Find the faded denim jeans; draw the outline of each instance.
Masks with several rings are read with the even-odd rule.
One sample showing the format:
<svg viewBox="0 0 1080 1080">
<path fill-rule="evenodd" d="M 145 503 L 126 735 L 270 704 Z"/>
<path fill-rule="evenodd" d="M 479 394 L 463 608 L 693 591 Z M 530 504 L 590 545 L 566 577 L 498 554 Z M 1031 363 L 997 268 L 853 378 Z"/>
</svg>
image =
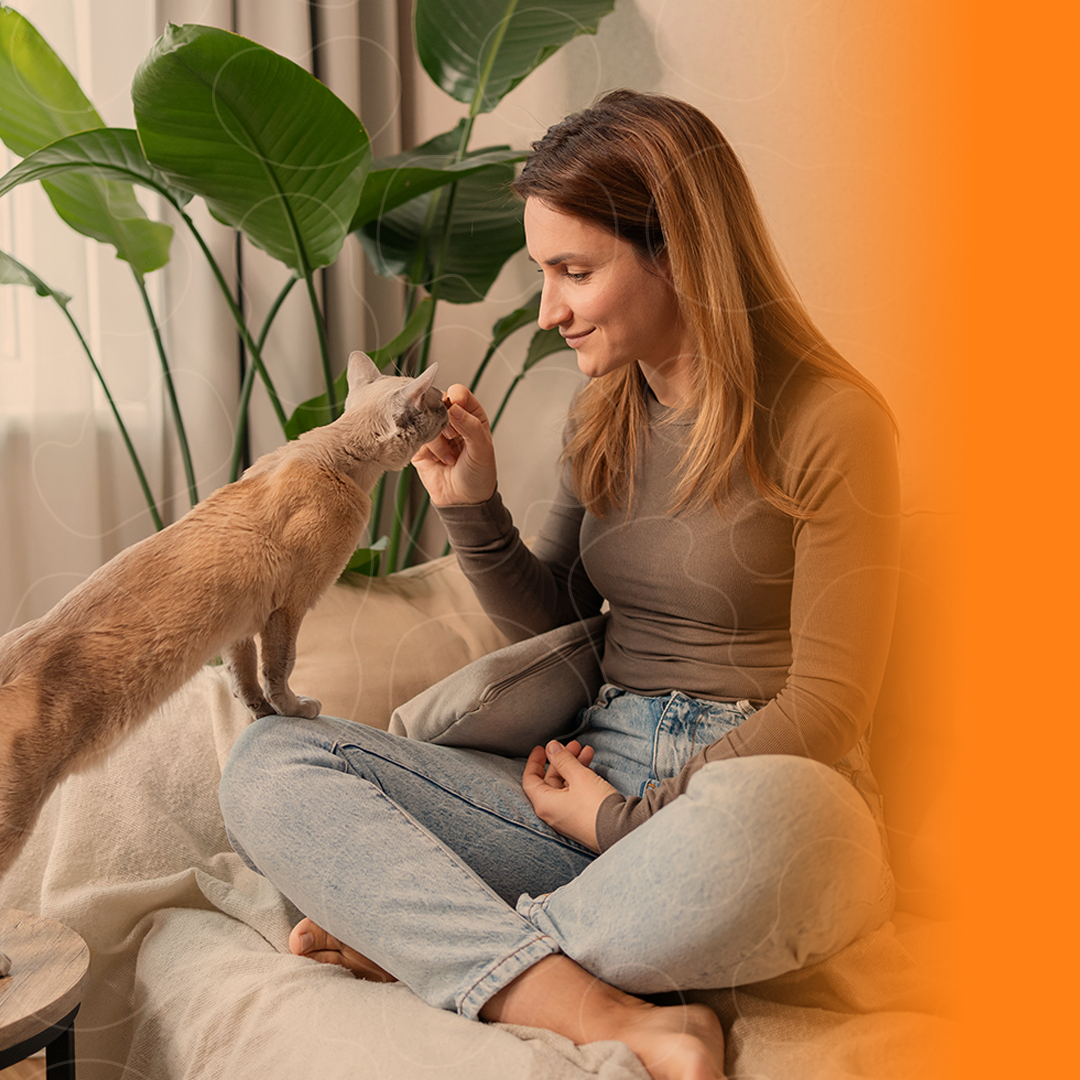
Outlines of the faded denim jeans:
<svg viewBox="0 0 1080 1080">
<path fill-rule="evenodd" d="M 694 776 L 687 791 L 599 856 L 540 822 L 520 787 L 524 760 L 413 741 L 356 723 L 322 717 L 310 721 L 272 716 L 254 722 L 236 743 L 223 774 L 220 805 L 236 852 L 319 925 L 392 973 L 430 1004 L 474 1018 L 494 994 L 546 955 L 561 952 L 604 981 L 636 995 L 751 983 L 825 959 L 885 920 L 891 907 L 891 881 L 874 817 L 850 780 L 832 768 L 795 756 L 759 756 L 709 763 Z M 625 795 L 636 795 L 679 770 L 692 755 L 741 722 L 753 706 L 698 701 L 679 694 L 645 698 L 605 686 L 594 706 L 583 711 L 579 740 L 596 746 L 595 768 Z"/>
</svg>

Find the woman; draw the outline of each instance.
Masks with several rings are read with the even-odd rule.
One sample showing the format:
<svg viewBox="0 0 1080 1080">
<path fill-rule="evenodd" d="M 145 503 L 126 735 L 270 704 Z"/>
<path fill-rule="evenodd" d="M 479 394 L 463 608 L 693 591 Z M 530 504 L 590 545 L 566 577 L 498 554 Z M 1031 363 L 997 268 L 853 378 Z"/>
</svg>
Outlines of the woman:
<svg viewBox="0 0 1080 1080">
<path fill-rule="evenodd" d="M 571 408 L 560 492 L 534 550 L 524 547 L 498 495 L 494 455 L 484 410 L 463 386 L 449 388 L 451 428 L 414 461 L 478 595 L 509 636 L 520 639 L 610 608 L 604 651 L 605 684 L 572 741 L 536 748 L 526 762 L 420 743 L 337 721 L 259 720 L 235 748 L 223 781 L 222 807 L 237 850 L 310 916 L 293 931 L 292 951 L 405 982 L 430 1003 L 468 1016 L 550 1028 L 578 1041 L 624 1040 L 654 1077 L 722 1077 L 724 1039 L 715 1015 L 701 1006 L 657 1007 L 634 995 L 753 982 L 825 958 L 888 917 L 892 894 L 872 780 L 865 768 L 864 742 L 886 657 L 896 587 L 898 500 L 893 424 L 877 392 L 833 350 L 814 327 L 781 269 L 735 154 L 709 120 L 689 105 L 662 97 L 620 91 L 556 126 L 536 145 L 515 186 L 524 200 L 528 252 L 544 278 L 539 325 L 559 328 L 590 380 Z"/>
</svg>

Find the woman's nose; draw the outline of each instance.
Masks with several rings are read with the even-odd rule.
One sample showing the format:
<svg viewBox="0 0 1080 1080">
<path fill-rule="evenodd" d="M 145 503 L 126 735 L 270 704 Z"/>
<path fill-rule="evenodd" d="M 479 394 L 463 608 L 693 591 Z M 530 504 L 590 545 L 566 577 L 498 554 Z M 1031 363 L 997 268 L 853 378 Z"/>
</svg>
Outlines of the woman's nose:
<svg viewBox="0 0 1080 1080">
<path fill-rule="evenodd" d="M 542 329 L 551 329 L 567 323 L 572 315 L 570 308 L 562 298 L 558 287 L 545 283 L 542 289 L 538 318 L 538 326 Z"/>
</svg>

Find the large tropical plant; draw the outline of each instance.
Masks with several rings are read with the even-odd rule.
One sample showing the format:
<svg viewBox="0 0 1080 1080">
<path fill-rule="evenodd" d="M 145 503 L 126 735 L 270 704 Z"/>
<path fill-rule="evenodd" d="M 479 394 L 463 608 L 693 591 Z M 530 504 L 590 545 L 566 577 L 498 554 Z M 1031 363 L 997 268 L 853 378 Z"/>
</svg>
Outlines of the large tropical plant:
<svg viewBox="0 0 1080 1080">
<path fill-rule="evenodd" d="M 0 179 L 0 197 L 24 183 L 41 182 L 58 214 L 77 232 L 113 246 L 129 267 L 153 332 L 192 504 L 199 499 L 183 418 L 173 387 L 170 364 L 145 279 L 168 261 L 172 228 L 149 218 L 135 198 L 135 185 L 155 191 L 169 206 L 203 251 L 251 359 L 239 396 L 230 479 L 240 475 L 250 398 L 259 378 L 287 438 L 337 417 L 344 401 L 344 375 L 335 377 L 314 273 L 336 260 L 349 233 L 357 234 L 376 272 L 402 280 L 406 289 L 405 324 L 392 340 L 370 351 L 378 366 L 406 373 L 426 367 L 437 304 L 483 300 L 501 267 L 524 243 L 520 206 L 507 189 L 522 153 L 505 146 L 472 149 L 473 123 L 576 34 L 593 33 L 615 0 L 417 0 L 413 19 L 417 53 L 432 81 L 467 108 L 456 127 L 403 154 L 373 161 L 362 120 L 304 69 L 262 45 L 211 26 L 168 26 L 134 75 L 132 90 L 136 129 L 108 128 L 52 49 L 22 15 L 0 6 L 0 138 L 22 160 Z M 217 263 L 186 208 L 194 196 L 203 199 L 214 218 L 231 227 L 283 265 L 282 287 L 261 327 L 249 328 Z M 308 297 L 325 390 L 287 416 L 261 354 L 277 313 L 289 290 L 301 282 Z M 68 308 L 68 297 L 7 254 L 0 252 L 0 282 L 29 286 L 61 306 L 108 397 L 156 527 L 163 525 L 153 494 L 101 371 Z M 392 571 L 409 559 L 425 506 L 409 522 L 409 472 L 400 477 L 389 536 L 358 551 L 351 567 L 371 572 L 386 547 L 382 568 Z M 511 335 L 535 321 L 538 297 L 499 320 L 471 378 L 475 387 L 496 349 Z M 530 367 L 563 345 L 557 333 L 536 330 L 510 394 Z"/>
</svg>

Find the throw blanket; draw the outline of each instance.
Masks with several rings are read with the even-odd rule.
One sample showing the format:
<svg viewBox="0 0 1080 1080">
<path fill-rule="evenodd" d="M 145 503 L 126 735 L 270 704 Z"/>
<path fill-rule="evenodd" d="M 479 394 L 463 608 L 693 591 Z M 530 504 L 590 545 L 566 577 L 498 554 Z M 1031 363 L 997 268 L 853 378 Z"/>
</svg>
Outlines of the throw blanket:
<svg viewBox="0 0 1080 1080">
<path fill-rule="evenodd" d="M 578 1048 L 551 1033 L 470 1022 L 427 1006 L 402 985 L 365 984 L 343 971 L 289 955 L 286 937 L 299 914 L 268 882 L 245 868 L 228 845 L 217 804 L 217 784 L 230 746 L 249 720 L 217 670 L 207 667 L 97 769 L 71 778 L 53 795 L 25 852 L 0 885 L 0 905 L 49 915 L 81 933 L 91 949 L 90 984 L 75 1026 L 80 1080 L 177 1080 L 376 1077 L 393 1080 L 430 1077 L 494 1080 L 513 1078 L 643 1080 L 647 1075 L 625 1045 L 608 1042 Z M 704 995 L 719 1012 L 729 1033 L 728 1075 L 749 1080 L 924 1077 L 936 1074 L 950 1027 L 938 991 L 941 978 L 926 958 L 943 956 L 944 926 L 929 921 L 901 918 L 824 965 L 739 991 Z"/>
</svg>

